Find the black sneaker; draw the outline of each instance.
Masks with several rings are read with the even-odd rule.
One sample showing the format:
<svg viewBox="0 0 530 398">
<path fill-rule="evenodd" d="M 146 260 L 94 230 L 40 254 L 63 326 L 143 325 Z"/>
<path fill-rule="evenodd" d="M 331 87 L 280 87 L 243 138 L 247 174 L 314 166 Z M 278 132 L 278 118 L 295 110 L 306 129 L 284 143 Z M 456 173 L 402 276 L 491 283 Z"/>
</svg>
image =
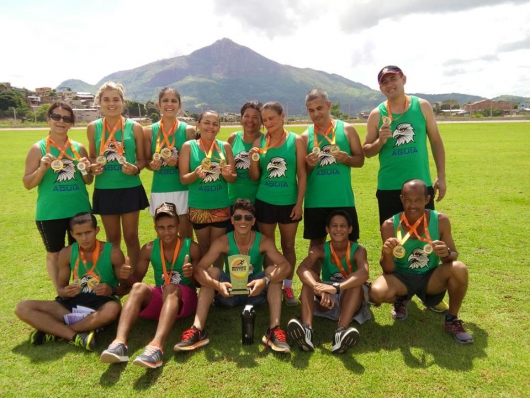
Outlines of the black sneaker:
<svg viewBox="0 0 530 398">
<path fill-rule="evenodd" d="M 154 369 L 162 366 L 163 362 L 163 352 L 160 348 L 156 346 L 148 345 L 142 354 L 134 359 L 133 364 L 137 365 L 141 367 Z"/>
<path fill-rule="evenodd" d="M 346 352 L 350 348 L 356 345 L 359 340 L 359 333 L 356 329 L 351 327 L 347 329 L 342 327 L 338 327 L 336 331 L 334 337 L 334 344 L 332 348 L 332 353 L 341 354 Z"/>
<path fill-rule="evenodd" d="M 174 351 L 191 351 L 208 344 L 209 340 L 205 331 L 197 329 L 194 325 L 191 328 L 183 332 L 182 336 L 181 341 L 174 346 Z"/>
<path fill-rule="evenodd" d="M 103 351 L 100 357 L 101 363 L 117 363 L 128 362 L 128 350 L 127 346 L 123 343 L 115 341 L 113 341 L 106 350 Z"/>
<path fill-rule="evenodd" d="M 302 350 L 307 352 L 314 351 L 313 336 L 313 331 L 308 325 L 304 325 L 296 319 L 293 319 L 289 321 L 287 328 L 287 333 L 290 339 L 296 343 Z"/>
<path fill-rule="evenodd" d="M 274 351 L 279 352 L 290 353 L 290 347 L 286 341 L 286 336 L 285 332 L 281 329 L 279 325 L 278 325 L 273 328 L 269 328 L 266 333 L 262 338 L 262 342 L 266 345 L 271 347 Z"/>
<path fill-rule="evenodd" d="M 82 347 L 89 351 L 94 351 L 96 342 L 95 341 L 95 333 L 96 332 L 92 331 L 91 332 L 87 332 L 77 333 L 74 338 L 74 340 L 70 342 L 72 344 L 79 347 Z"/>
<path fill-rule="evenodd" d="M 41 331 L 37 330 L 34 330 L 34 331 L 30 333 L 30 343 L 33 345 L 39 345 L 50 342 L 62 340 L 60 338 L 54 335 L 45 333 Z"/>
</svg>

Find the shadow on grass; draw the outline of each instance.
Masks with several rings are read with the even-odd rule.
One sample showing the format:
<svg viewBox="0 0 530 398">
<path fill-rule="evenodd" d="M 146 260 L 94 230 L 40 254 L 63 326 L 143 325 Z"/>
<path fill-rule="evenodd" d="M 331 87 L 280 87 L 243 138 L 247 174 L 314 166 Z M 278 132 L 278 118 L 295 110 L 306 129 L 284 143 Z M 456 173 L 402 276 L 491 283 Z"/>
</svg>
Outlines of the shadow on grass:
<svg viewBox="0 0 530 398">
<path fill-rule="evenodd" d="M 360 343 L 354 350 L 360 353 L 400 350 L 406 365 L 412 368 L 427 368 L 431 366 L 438 366 L 449 370 L 468 371 L 473 370 L 473 360 L 487 356 L 485 350 L 488 344 L 488 332 L 473 323 L 465 323 L 465 327 L 474 336 L 474 343 L 465 345 L 457 343 L 451 334 L 443 330 L 444 315 L 435 313 L 424 308 L 419 308 L 416 302 L 412 301 L 408 307 L 408 318 L 403 321 L 393 321 L 390 317 L 391 305 L 383 305 L 378 308 L 371 308 L 376 318 L 362 326 Z M 379 323 L 378 318 L 384 320 Z M 383 325 L 382 322 L 391 322 Z"/>
</svg>

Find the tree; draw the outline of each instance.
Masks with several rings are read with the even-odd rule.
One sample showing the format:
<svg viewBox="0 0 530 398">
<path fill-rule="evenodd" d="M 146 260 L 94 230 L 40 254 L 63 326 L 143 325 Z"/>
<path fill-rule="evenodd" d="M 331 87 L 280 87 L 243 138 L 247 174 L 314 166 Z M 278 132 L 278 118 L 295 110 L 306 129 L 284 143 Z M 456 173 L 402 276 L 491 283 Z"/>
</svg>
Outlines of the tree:
<svg viewBox="0 0 530 398">
<path fill-rule="evenodd" d="M 43 104 L 37 111 L 36 113 L 37 121 L 43 122 L 41 121 L 46 121 L 46 115 L 51 105 L 49 104 Z"/>
<path fill-rule="evenodd" d="M 157 113 L 154 112 L 150 114 L 149 117 L 151 119 L 152 123 L 155 123 L 159 121 L 160 119 L 160 115 Z"/>
<path fill-rule="evenodd" d="M 336 102 L 338 103 L 332 104 L 330 111 L 331 115 L 336 118 L 339 119 L 345 118 L 345 115 L 341 112 L 340 107 L 340 101 Z"/>
<path fill-rule="evenodd" d="M 5 111 L 9 110 L 14 107 L 14 108 L 19 109 L 28 108 L 25 98 L 19 92 L 15 90 L 8 90 L 0 92 L 0 110 Z"/>
</svg>

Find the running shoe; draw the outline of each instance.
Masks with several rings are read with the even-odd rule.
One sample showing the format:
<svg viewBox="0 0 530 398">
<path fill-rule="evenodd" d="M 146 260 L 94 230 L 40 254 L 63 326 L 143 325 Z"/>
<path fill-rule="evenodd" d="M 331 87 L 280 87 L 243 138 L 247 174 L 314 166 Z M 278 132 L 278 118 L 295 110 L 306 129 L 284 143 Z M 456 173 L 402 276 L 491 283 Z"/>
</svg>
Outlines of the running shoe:
<svg viewBox="0 0 530 398">
<path fill-rule="evenodd" d="M 269 328 L 266 333 L 262 338 L 262 342 L 266 345 L 271 347 L 273 351 L 279 352 L 290 353 L 290 348 L 286 340 L 286 336 L 285 332 L 281 329 L 279 325 L 278 325 L 273 328 Z"/>
<path fill-rule="evenodd" d="M 332 348 L 332 353 L 339 354 L 345 353 L 348 349 L 354 346 L 358 343 L 359 339 L 359 332 L 355 328 L 351 327 L 347 329 L 340 327 L 336 329 L 334 336 L 334 344 Z"/>
<path fill-rule="evenodd" d="M 208 344 L 209 340 L 205 331 L 197 329 L 194 325 L 191 328 L 183 332 L 182 336 L 181 341 L 174 346 L 174 351 L 191 351 Z"/>
<path fill-rule="evenodd" d="M 128 350 L 127 346 L 123 343 L 118 341 L 113 341 L 106 350 L 103 351 L 100 357 L 101 363 L 119 363 L 128 362 L 129 359 L 127 355 L 128 354 Z"/>
<path fill-rule="evenodd" d="M 314 351 L 313 336 L 313 331 L 308 325 L 304 325 L 296 319 L 293 319 L 289 321 L 287 328 L 287 333 L 290 339 L 296 343 L 300 348 L 302 350 L 307 352 Z"/>
<path fill-rule="evenodd" d="M 141 367 L 153 369 L 160 367 L 163 363 L 163 352 L 161 348 L 157 346 L 152 345 L 148 345 L 142 354 L 134 359 L 133 364 Z"/>
</svg>

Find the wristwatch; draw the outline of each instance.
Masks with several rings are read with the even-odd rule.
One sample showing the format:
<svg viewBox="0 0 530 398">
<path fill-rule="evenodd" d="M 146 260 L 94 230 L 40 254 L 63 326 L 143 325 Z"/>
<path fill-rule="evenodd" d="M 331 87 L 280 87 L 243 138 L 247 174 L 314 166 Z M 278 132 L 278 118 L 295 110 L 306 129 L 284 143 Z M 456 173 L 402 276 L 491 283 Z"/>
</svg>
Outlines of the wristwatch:
<svg viewBox="0 0 530 398">
<path fill-rule="evenodd" d="M 268 287 L 270 283 L 270 278 L 266 276 L 263 278 L 265 281 L 265 286 Z"/>
<path fill-rule="evenodd" d="M 117 294 L 117 287 L 113 286 L 111 288 L 111 295 L 114 296 Z"/>
<path fill-rule="evenodd" d="M 336 282 L 331 285 L 336 289 L 336 294 L 340 294 L 340 283 Z"/>
</svg>

